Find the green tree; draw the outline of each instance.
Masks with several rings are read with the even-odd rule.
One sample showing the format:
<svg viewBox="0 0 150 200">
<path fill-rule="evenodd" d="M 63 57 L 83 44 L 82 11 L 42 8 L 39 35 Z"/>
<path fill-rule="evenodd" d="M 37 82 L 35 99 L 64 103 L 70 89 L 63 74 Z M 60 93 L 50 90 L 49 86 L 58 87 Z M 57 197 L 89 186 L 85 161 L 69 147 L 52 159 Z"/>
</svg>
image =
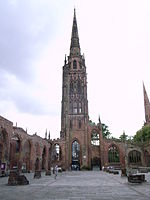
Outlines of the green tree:
<svg viewBox="0 0 150 200">
<path fill-rule="evenodd" d="M 107 125 L 103 123 L 102 124 L 102 129 L 103 137 L 105 138 L 109 138 L 111 134 L 109 130 Z"/>
<path fill-rule="evenodd" d="M 119 139 L 123 142 L 125 142 L 128 138 L 128 134 L 127 136 L 123 130 L 123 134 L 121 135 L 120 135 Z"/>
<path fill-rule="evenodd" d="M 145 125 L 147 126 L 143 126 L 142 129 L 141 128 L 138 132 L 137 130 L 135 137 L 134 135 L 133 140 L 135 142 L 145 142 L 149 140 L 150 140 L 150 125 Z"/>
</svg>

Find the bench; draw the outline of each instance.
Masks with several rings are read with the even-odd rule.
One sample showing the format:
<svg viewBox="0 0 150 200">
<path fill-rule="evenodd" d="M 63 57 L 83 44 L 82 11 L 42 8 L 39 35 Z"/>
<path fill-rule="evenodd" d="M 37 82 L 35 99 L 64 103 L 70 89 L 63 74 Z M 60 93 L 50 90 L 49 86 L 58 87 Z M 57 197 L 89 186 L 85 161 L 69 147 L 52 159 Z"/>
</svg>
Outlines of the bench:
<svg viewBox="0 0 150 200">
<path fill-rule="evenodd" d="M 115 175 L 119 174 L 119 171 L 113 169 L 109 169 L 108 172 L 114 174 Z"/>
<path fill-rule="evenodd" d="M 128 177 L 128 182 L 133 183 L 141 183 L 146 181 L 145 178 L 145 174 L 129 174 Z"/>
</svg>

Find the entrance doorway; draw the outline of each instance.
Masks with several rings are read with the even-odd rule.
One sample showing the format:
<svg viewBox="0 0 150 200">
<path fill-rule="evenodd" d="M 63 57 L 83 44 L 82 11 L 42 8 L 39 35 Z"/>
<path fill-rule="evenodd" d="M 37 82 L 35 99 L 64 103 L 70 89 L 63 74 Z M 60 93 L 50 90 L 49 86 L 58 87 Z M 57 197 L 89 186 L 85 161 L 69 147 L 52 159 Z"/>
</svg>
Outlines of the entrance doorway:
<svg viewBox="0 0 150 200">
<path fill-rule="evenodd" d="M 95 157 L 91 159 L 91 166 L 92 170 L 97 171 L 101 170 L 101 163 L 100 158 L 96 157 Z"/>
</svg>

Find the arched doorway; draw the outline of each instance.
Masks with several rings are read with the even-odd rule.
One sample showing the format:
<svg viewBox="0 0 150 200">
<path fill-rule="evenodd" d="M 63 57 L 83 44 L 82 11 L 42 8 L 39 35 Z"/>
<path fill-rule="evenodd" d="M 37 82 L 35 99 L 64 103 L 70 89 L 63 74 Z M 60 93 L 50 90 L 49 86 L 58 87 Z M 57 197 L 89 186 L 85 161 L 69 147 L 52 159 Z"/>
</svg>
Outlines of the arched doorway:
<svg viewBox="0 0 150 200">
<path fill-rule="evenodd" d="M 3 146 L 4 145 L 0 144 L 0 166 L 2 162 L 3 149 Z"/>
<path fill-rule="evenodd" d="M 51 146 L 48 151 L 48 170 L 51 170 Z"/>
<path fill-rule="evenodd" d="M 11 139 L 10 147 L 10 151 L 9 155 L 10 159 L 10 169 L 14 168 L 14 167 L 16 168 L 17 167 L 20 171 L 22 166 L 20 159 L 21 157 L 21 141 L 20 137 L 16 134 L 14 134 Z"/>
<path fill-rule="evenodd" d="M 80 147 L 79 143 L 75 140 L 72 144 L 72 160 L 71 169 L 74 170 L 79 170 L 80 168 Z"/>
<path fill-rule="evenodd" d="M 100 158 L 98 157 L 93 157 L 91 160 L 91 169 L 95 171 L 101 170 L 101 165 Z"/>
<path fill-rule="evenodd" d="M 35 171 L 40 170 L 40 162 L 38 157 L 35 162 Z"/>
<path fill-rule="evenodd" d="M 23 161 L 22 170 L 26 172 L 29 172 L 30 170 L 30 161 L 31 149 L 31 145 L 29 140 L 26 140 L 23 146 Z"/>
<path fill-rule="evenodd" d="M 42 170 L 46 170 L 46 147 L 44 147 L 42 155 Z"/>
<path fill-rule="evenodd" d="M 57 163 L 61 160 L 61 149 L 59 144 L 55 144 L 53 147 L 52 152 L 51 158 L 52 156 L 52 162 L 56 164 Z"/>
<path fill-rule="evenodd" d="M 1 163 L 5 163 L 6 164 L 7 163 L 9 158 L 8 147 L 8 135 L 6 130 L 5 129 L 5 128 L 0 127 L 0 166 L 1 164 Z"/>
</svg>

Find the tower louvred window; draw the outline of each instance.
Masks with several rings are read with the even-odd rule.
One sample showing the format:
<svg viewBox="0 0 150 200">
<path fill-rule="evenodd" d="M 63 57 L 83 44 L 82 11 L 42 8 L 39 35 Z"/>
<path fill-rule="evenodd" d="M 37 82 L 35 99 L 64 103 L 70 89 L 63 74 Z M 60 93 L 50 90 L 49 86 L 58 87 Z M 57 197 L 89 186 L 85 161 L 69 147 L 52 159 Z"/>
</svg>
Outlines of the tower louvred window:
<svg viewBox="0 0 150 200">
<path fill-rule="evenodd" d="M 77 114 L 77 103 L 75 101 L 73 105 L 73 110 L 74 114 Z"/>
<path fill-rule="evenodd" d="M 81 94 L 81 82 L 79 80 L 77 84 L 78 93 Z"/>
<path fill-rule="evenodd" d="M 73 93 L 73 82 L 71 82 L 70 85 L 70 93 Z"/>
<path fill-rule="evenodd" d="M 77 69 L 77 61 L 75 59 L 73 62 L 73 69 Z"/>
</svg>

